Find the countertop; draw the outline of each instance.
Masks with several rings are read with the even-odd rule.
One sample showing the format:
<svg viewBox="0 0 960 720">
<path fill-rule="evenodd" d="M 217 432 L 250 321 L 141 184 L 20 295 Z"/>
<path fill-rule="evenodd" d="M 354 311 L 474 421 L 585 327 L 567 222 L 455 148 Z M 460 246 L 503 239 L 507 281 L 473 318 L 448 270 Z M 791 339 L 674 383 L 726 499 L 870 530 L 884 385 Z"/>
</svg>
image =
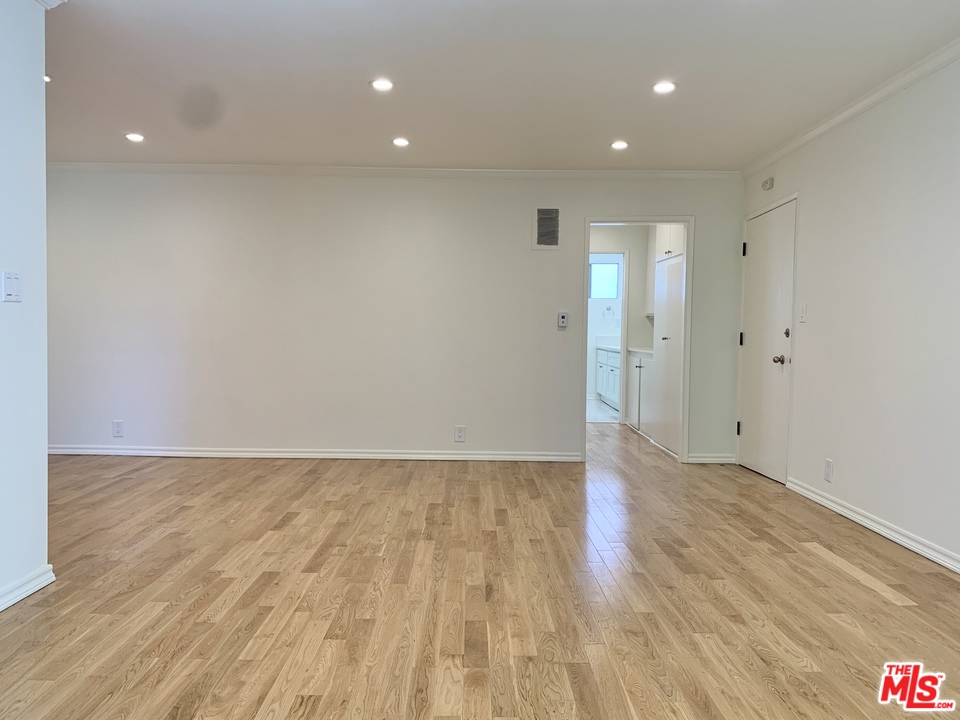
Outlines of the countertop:
<svg viewBox="0 0 960 720">
<path fill-rule="evenodd" d="M 628 352 L 633 353 L 653 356 L 653 349 L 651 348 L 628 347 Z M 597 350 L 602 350 L 610 352 L 621 352 L 620 346 L 616 346 L 601 344 L 596 345 Z"/>
</svg>

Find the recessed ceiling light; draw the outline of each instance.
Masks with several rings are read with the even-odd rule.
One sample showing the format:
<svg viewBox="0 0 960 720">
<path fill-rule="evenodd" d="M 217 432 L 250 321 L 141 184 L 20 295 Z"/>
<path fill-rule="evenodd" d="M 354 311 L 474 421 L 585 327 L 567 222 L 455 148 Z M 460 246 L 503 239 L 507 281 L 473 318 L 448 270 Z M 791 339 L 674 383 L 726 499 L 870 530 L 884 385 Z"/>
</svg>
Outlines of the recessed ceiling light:
<svg viewBox="0 0 960 720">
<path fill-rule="evenodd" d="M 394 145 L 401 148 L 406 147 L 411 143 L 405 138 L 399 137 L 393 140 Z"/>
<path fill-rule="evenodd" d="M 136 133 L 130 133 L 125 135 L 126 139 L 132 142 L 137 143 L 143 142 L 145 138 L 143 135 Z"/>
<path fill-rule="evenodd" d="M 393 82 L 386 78 L 377 78 L 370 83 L 373 88 L 378 91 L 382 92 L 386 92 L 391 90 L 394 86 Z"/>
<path fill-rule="evenodd" d="M 673 92 L 677 89 L 677 85 L 675 82 L 668 80 L 663 80 L 656 83 L 653 87 L 654 92 L 658 94 L 669 94 Z"/>
<path fill-rule="evenodd" d="M 618 140 L 611 143 L 611 148 L 615 150 L 624 150 L 628 148 L 628 143 L 622 140 Z"/>
<path fill-rule="evenodd" d="M 44 77 L 44 81 L 47 83 L 51 82 L 52 78 L 50 76 L 46 75 Z"/>
</svg>

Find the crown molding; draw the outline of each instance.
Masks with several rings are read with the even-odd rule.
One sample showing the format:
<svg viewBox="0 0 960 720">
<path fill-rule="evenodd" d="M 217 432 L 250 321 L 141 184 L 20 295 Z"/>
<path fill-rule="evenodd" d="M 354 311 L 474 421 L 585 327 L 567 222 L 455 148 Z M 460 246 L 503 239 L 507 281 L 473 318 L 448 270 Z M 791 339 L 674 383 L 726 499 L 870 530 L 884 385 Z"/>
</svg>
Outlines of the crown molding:
<svg viewBox="0 0 960 720">
<path fill-rule="evenodd" d="M 681 180 L 703 180 L 742 179 L 739 171 L 621 171 L 617 170 L 575 171 L 418 168 L 344 167 L 285 165 L 200 164 L 174 163 L 95 163 L 49 162 L 47 171 L 66 173 L 227 175 L 259 175 L 327 177 L 489 180 L 563 180 L 632 181 L 658 179 Z"/>
<path fill-rule="evenodd" d="M 876 107 L 900 92 L 919 82 L 960 59 L 960 39 L 958 39 L 891 79 L 862 98 L 776 150 L 766 155 L 742 171 L 742 176 L 747 179 L 825 134 Z"/>
<path fill-rule="evenodd" d="M 47 10 L 50 10 L 58 6 L 63 3 L 67 2 L 67 0 L 34 0 L 36 2 Z"/>
</svg>

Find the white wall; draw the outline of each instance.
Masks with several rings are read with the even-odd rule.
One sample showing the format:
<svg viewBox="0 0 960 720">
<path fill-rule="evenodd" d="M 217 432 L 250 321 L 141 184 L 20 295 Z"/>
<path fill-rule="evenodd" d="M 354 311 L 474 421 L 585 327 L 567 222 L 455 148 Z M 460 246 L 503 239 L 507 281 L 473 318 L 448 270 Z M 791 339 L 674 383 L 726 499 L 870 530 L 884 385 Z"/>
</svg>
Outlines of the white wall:
<svg viewBox="0 0 960 720">
<path fill-rule="evenodd" d="M 792 480 L 840 502 L 845 513 L 874 515 L 878 527 L 935 555 L 939 546 L 960 570 L 960 489 L 955 452 L 960 402 L 958 313 L 960 309 L 960 217 L 957 212 L 960 184 L 960 63 L 954 63 L 917 83 L 747 180 L 747 206 L 752 212 L 794 192 L 800 192 L 795 300 L 808 306 L 809 322 L 796 326 L 795 381 L 789 475 Z M 834 483 L 823 482 L 824 458 L 835 460 Z M 776 190 L 762 193 L 759 183 L 772 174 L 776 179 Z"/>
<path fill-rule="evenodd" d="M 54 579 L 47 560 L 47 456 L 46 279 L 45 225 L 44 10 L 31 0 L 5 0 L 0 6 L 0 220 L 0 270 L 22 273 L 22 304 L 0 303 L 0 610 Z"/>
<path fill-rule="evenodd" d="M 583 433 L 583 312 L 586 218 L 646 215 L 695 215 L 697 232 L 692 365 L 691 453 L 733 453 L 741 222 L 743 191 L 740 176 L 563 180 L 480 173 L 433 178 L 338 175 L 119 173 L 53 168 L 49 184 L 50 264 L 51 444 L 89 449 L 131 447 L 488 453 L 501 452 L 564 458 L 579 457 Z M 561 250 L 531 250 L 532 213 L 537 206 L 561 208 Z M 467 444 L 453 444 L 453 424 L 467 424 Z M 557 311 L 569 311 L 572 325 L 565 333 L 556 328 Z M 125 420 L 126 438 L 111 439 L 112 419 Z"/>
</svg>

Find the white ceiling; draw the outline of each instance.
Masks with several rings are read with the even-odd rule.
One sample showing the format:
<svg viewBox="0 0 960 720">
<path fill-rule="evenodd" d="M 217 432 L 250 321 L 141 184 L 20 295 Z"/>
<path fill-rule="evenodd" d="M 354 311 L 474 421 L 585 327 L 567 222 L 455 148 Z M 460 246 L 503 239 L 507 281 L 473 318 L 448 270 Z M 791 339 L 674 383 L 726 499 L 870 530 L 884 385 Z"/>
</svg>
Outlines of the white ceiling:
<svg viewBox="0 0 960 720">
<path fill-rule="evenodd" d="M 960 35 L 960 2 L 949 0 L 72 0 L 47 14 L 49 159 L 59 161 L 287 164 L 345 166 L 535 169 L 742 169 Z M 669 76 L 681 85 L 672 97 L 653 96 L 651 84 Z M 382 74 L 397 83 L 390 94 L 374 93 L 367 82 Z M 142 132 L 147 141 L 135 146 L 123 138 L 126 132 Z M 623 138 L 631 144 L 624 153 L 610 150 L 610 141 Z M 400 151 L 390 143 L 396 136 L 408 136 L 412 145 Z"/>
</svg>

